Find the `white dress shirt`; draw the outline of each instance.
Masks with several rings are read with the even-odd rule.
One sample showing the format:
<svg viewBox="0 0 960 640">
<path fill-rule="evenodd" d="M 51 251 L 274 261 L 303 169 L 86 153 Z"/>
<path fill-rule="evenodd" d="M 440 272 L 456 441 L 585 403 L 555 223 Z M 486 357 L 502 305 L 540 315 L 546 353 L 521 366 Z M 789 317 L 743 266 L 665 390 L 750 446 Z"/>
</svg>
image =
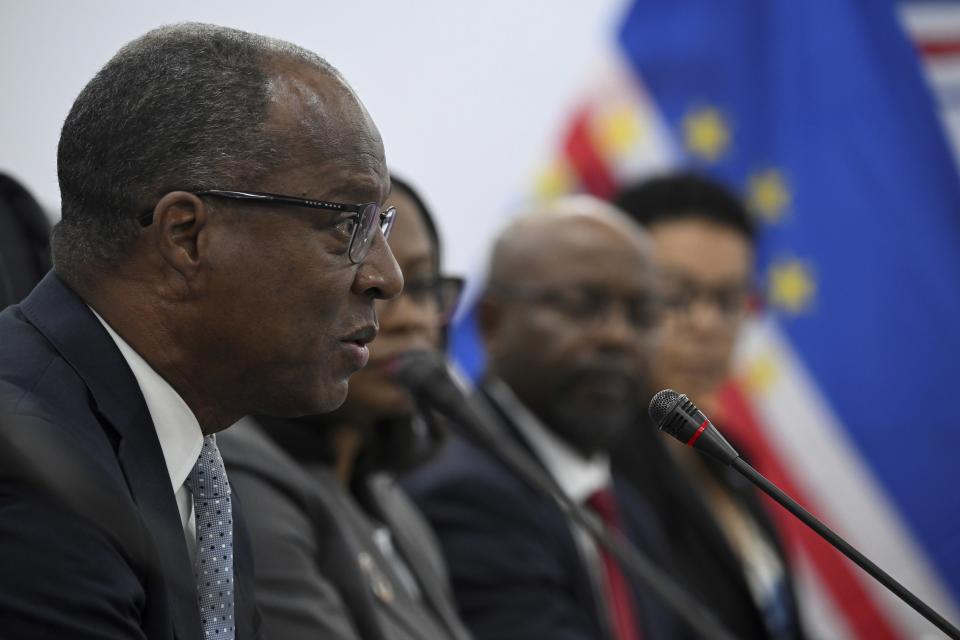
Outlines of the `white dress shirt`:
<svg viewBox="0 0 960 640">
<path fill-rule="evenodd" d="M 157 434 L 179 512 L 189 553 L 193 559 L 196 553 L 196 527 L 192 496 L 185 482 L 197 461 L 203 445 L 203 435 L 197 418 L 176 390 L 165 380 L 127 343 L 120 337 L 98 313 L 91 308 L 117 346 L 134 375 L 145 401 Z"/>
<path fill-rule="evenodd" d="M 595 453 L 592 457 L 586 458 L 557 435 L 551 431 L 529 410 L 522 403 L 505 383 L 497 379 L 492 379 L 485 386 L 490 394 L 512 419 L 524 438 L 567 496 L 577 503 L 582 505 L 595 491 L 612 486 L 612 480 L 609 457 L 603 453 Z"/>
</svg>

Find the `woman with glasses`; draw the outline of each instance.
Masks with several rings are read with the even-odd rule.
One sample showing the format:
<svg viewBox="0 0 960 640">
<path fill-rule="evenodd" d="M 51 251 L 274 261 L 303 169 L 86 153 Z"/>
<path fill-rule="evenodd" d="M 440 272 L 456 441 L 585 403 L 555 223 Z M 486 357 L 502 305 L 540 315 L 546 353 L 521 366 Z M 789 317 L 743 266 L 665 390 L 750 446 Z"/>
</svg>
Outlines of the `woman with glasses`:
<svg viewBox="0 0 960 640">
<path fill-rule="evenodd" d="M 441 557 L 426 523 L 394 482 L 392 476 L 430 455 L 439 441 L 437 427 L 418 413 L 410 396 L 389 377 L 388 366 L 393 359 L 411 350 L 442 349 L 443 331 L 459 295 L 461 280 L 441 275 L 439 236 L 426 206 L 411 186 L 394 176 L 392 194 L 388 202 L 397 212 L 389 243 L 405 277 L 405 289 L 399 298 L 377 304 L 380 334 L 369 346 L 369 364 L 350 379 L 348 396 L 342 407 L 332 414 L 291 420 L 247 418 L 217 439 L 237 494 L 243 498 L 253 544 L 257 578 L 257 600 L 264 619 L 264 634 L 274 638 L 459 639 L 469 637 L 456 614 Z"/>
<path fill-rule="evenodd" d="M 753 222 L 742 202 L 721 184 L 693 173 L 664 174 L 627 188 L 617 196 L 615 203 L 649 231 L 661 282 L 663 321 L 651 363 L 652 390 L 671 388 L 686 394 L 722 427 L 725 422 L 719 393 L 731 375 L 734 347 L 751 305 L 755 233 Z M 632 430 L 615 453 L 614 462 L 654 506 L 675 552 L 680 578 L 703 605 L 711 609 L 735 637 L 763 640 L 798 640 L 804 637 L 787 558 L 776 530 L 756 490 L 732 469 L 656 433 L 651 424 Z M 749 443 L 733 443 L 738 450 L 749 455 Z"/>
</svg>

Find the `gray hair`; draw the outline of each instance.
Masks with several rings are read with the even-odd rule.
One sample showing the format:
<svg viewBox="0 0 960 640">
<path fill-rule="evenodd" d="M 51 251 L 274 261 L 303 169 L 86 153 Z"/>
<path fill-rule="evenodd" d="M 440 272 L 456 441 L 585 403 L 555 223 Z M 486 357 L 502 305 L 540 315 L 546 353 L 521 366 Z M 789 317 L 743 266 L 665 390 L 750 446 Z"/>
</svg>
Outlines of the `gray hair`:
<svg viewBox="0 0 960 640">
<path fill-rule="evenodd" d="M 341 79 L 337 71 L 319 56 L 293 44 L 242 31 L 207 24 L 187 23 L 158 28 L 125 45 L 81 91 L 64 123 L 58 149 L 58 172 L 62 201 L 62 219 L 53 232 L 54 264 L 61 275 L 78 277 L 82 265 L 112 266 L 121 262 L 138 230 L 138 217 L 149 211 L 162 195 L 173 190 L 200 190 L 206 188 L 249 188 L 245 184 L 278 168 L 289 152 L 266 124 L 270 105 L 270 61 L 287 59 Z"/>
</svg>

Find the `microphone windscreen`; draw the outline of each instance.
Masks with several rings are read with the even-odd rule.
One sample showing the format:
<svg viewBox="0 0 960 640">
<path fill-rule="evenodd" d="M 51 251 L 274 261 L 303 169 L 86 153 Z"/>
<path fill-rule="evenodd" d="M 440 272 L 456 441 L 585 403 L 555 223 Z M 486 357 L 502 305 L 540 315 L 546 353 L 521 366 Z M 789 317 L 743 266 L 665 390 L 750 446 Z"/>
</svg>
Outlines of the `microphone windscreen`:
<svg viewBox="0 0 960 640">
<path fill-rule="evenodd" d="M 415 350 L 402 353 L 393 358 L 386 366 L 386 370 L 389 376 L 395 381 L 413 392 L 417 392 L 426 382 L 438 375 L 445 375 L 447 371 L 446 361 L 442 354 L 434 351 L 424 350 Z"/>
<path fill-rule="evenodd" d="M 677 400 L 682 395 L 671 389 L 664 389 L 655 394 L 651 400 L 648 411 L 651 418 L 655 425 L 659 427 L 663 420 L 673 408 Z"/>
</svg>

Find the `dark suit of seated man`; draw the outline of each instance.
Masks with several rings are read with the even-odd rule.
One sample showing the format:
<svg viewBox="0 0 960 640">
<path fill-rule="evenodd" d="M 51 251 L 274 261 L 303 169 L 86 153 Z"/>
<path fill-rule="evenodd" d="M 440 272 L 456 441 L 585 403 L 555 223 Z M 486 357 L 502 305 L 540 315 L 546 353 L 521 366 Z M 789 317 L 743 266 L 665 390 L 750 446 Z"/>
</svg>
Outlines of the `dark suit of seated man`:
<svg viewBox="0 0 960 640">
<path fill-rule="evenodd" d="M 643 388 L 646 355 L 657 317 L 652 271 L 644 232 L 617 211 L 591 198 L 578 198 L 557 202 L 548 210 L 519 220 L 500 236 L 491 261 L 488 285 L 477 311 L 488 357 L 488 370 L 481 394 L 504 435 L 531 453 L 571 498 L 589 507 L 611 527 L 620 529 L 637 547 L 669 569 L 670 560 L 657 523 L 640 497 L 611 473 L 607 445 L 634 423 L 644 408 L 637 390 Z M 684 637 L 686 630 L 640 583 L 632 581 L 617 562 L 571 525 L 554 502 L 536 493 L 485 453 L 458 439 L 434 463 L 410 477 L 405 485 L 436 531 L 446 557 L 462 617 L 479 640 L 586 640 Z"/>
<path fill-rule="evenodd" d="M 221 27 L 187 24 L 156 30 L 125 46 L 82 91 L 63 126 L 58 157 L 63 217 L 53 236 L 54 268 L 23 302 L 0 313 L 0 467 L 0 635 L 5 638 L 238 639 L 260 637 L 252 584 L 253 567 L 240 504 L 226 477 L 214 434 L 251 412 L 285 416 L 330 411 L 344 400 L 348 377 L 365 363 L 367 342 L 375 332 L 374 300 L 398 295 L 403 279 L 384 238 L 391 217 L 378 214 L 390 186 L 379 135 L 354 93 L 325 61 L 296 46 Z"/>
</svg>

